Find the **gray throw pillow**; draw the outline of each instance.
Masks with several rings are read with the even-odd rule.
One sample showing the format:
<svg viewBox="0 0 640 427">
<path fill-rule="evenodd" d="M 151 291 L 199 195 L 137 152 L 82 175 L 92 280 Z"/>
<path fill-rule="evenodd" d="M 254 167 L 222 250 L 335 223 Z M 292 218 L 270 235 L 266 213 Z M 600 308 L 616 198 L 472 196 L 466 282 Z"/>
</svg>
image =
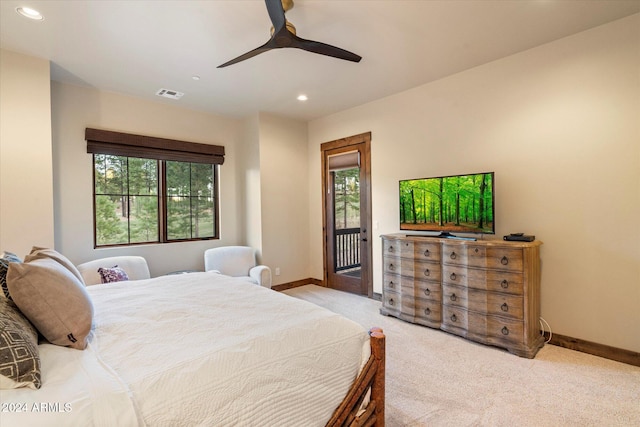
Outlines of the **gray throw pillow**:
<svg viewBox="0 0 640 427">
<path fill-rule="evenodd" d="M 82 350 L 86 347 L 93 320 L 93 307 L 84 285 L 69 270 L 53 259 L 45 258 L 23 263 L 11 263 L 8 270 L 7 281 L 9 291 L 15 303 L 21 311 L 50 343 Z"/>
<path fill-rule="evenodd" d="M 36 389 L 41 387 L 41 374 L 37 331 L 23 315 L 12 301 L 0 297 L 0 389 L 9 389 L 25 387 Z"/>
<path fill-rule="evenodd" d="M 70 260 L 60 253 L 53 249 L 38 247 L 34 246 L 31 251 L 29 255 L 25 256 L 24 262 L 29 262 L 38 259 L 52 259 L 59 263 L 67 269 L 84 285 L 84 281 L 82 275 L 76 267 Z"/>
<path fill-rule="evenodd" d="M 9 252 L 3 252 L 0 256 L 0 285 L 2 289 L 0 293 L 0 298 L 6 298 L 11 299 L 8 289 L 6 281 L 7 272 L 8 272 L 9 263 L 14 262 L 23 262 L 16 254 Z"/>
</svg>

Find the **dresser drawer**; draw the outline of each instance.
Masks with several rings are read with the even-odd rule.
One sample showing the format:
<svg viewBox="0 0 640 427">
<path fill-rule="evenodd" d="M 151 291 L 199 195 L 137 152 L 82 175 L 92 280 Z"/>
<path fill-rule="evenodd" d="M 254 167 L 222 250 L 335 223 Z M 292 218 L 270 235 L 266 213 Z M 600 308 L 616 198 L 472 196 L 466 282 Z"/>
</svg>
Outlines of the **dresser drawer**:
<svg viewBox="0 0 640 427">
<path fill-rule="evenodd" d="M 490 338 L 490 342 L 494 344 L 499 344 L 503 342 L 520 343 L 524 342 L 524 329 L 523 322 L 495 316 L 488 316 L 486 320 L 486 333 Z"/>
<path fill-rule="evenodd" d="M 440 282 L 420 281 L 417 280 L 413 282 L 413 293 L 416 298 L 426 299 L 441 302 L 442 300 L 442 288 Z"/>
<path fill-rule="evenodd" d="M 470 244 L 466 246 L 450 244 L 443 244 L 443 262 L 447 264 L 460 265 L 471 267 L 517 271 L 522 271 L 523 267 L 523 253 L 521 248 L 505 247 L 501 246 L 495 247 L 490 247 Z"/>
<path fill-rule="evenodd" d="M 523 282 L 524 284 L 524 278 L 522 273 L 513 272 L 491 271 L 487 271 L 484 273 L 485 277 L 485 282 L 486 290 L 507 293 L 517 295 L 523 295 L 524 289 Z"/>
<path fill-rule="evenodd" d="M 469 289 L 468 296 L 467 307 L 469 311 L 480 313 L 484 316 L 489 315 L 496 315 L 521 320 L 523 317 L 524 306 L 522 297 L 513 295 L 492 293 L 488 293 L 484 291 Z"/>
<path fill-rule="evenodd" d="M 383 259 L 383 270 L 385 274 L 390 274 L 401 275 L 405 277 L 427 280 L 433 280 L 440 281 L 441 275 L 441 271 L 440 264 L 436 263 L 421 261 L 415 261 L 411 259 L 389 256 L 385 256 Z"/>
<path fill-rule="evenodd" d="M 500 315 L 498 316 L 513 318 L 521 321 L 524 316 L 524 309 L 523 298 L 519 296 L 496 294 L 491 293 L 487 295 L 486 311 L 488 315 Z"/>
<path fill-rule="evenodd" d="M 444 264 L 442 267 L 442 279 L 443 283 L 452 284 L 459 286 L 468 286 L 468 269 L 464 266 Z"/>
<path fill-rule="evenodd" d="M 383 256 L 400 256 L 400 251 L 402 243 L 402 240 L 392 240 L 384 239 L 383 242 Z"/>
<path fill-rule="evenodd" d="M 486 257 L 482 258 L 472 259 L 472 265 L 475 266 L 492 269 L 498 269 L 514 271 L 523 271 L 523 252 L 521 248 L 506 248 L 496 247 L 498 248 L 489 247 L 487 251 Z"/>
<path fill-rule="evenodd" d="M 440 263 L 441 259 L 441 247 L 440 243 L 431 242 L 427 241 L 423 242 L 421 241 L 415 243 L 414 252 L 414 256 L 416 260 L 430 261 Z"/>
<path fill-rule="evenodd" d="M 383 288 L 383 292 L 386 293 L 400 294 L 401 298 L 410 297 L 427 299 L 439 302 L 441 301 L 441 286 L 439 282 L 422 281 L 390 274 L 385 274 L 384 276 Z M 398 301 L 398 296 L 394 298 Z"/>
<path fill-rule="evenodd" d="M 517 320 L 495 316 L 489 316 L 469 311 L 467 319 L 467 338 L 482 342 L 505 347 L 516 347 L 523 344 L 524 334 L 523 322 Z"/>
<path fill-rule="evenodd" d="M 431 324 L 435 322 L 440 323 L 441 321 L 441 305 L 439 301 L 421 299 L 416 297 L 415 302 L 414 310 L 416 318 L 423 319 L 427 321 Z"/>
<path fill-rule="evenodd" d="M 442 284 L 442 300 L 443 304 L 460 307 L 466 309 L 468 306 L 468 290 L 467 288 L 446 284 Z"/>
<path fill-rule="evenodd" d="M 403 275 L 412 277 L 414 272 L 414 261 L 410 259 L 388 256 L 383 257 L 384 266 L 383 264 L 383 270 L 385 274 L 390 274 Z"/>
<path fill-rule="evenodd" d="M 453 306 L 447 304 L 443 304 L 442 309 L 442 323 L 441 327 L 442 329 L 458 335 L 466 336 L 468 325 L 468 313 L 465 309 Z"/>
<path fill-rule="evenodd" d="M 417 279 L 439 281 L 441 280 L 441 267 L 439 263 L 428 262 L 426 261 L 415 261 L 413 267 L 413 272 L 412 276 Z"/>
<path fill-rule="evenodd" d="M 401 300 L 400 293 L 396 292 L 388 291 L 384 291 L 383 294 L 382 306 L 389 314 L 396 315 L 400 314 L 401 308 Z"/>
<path fill-rule="evenodd" d="M 401 288 L 401 278 L 399 275 L 389 274 L 383 274 L 383 290 L 386 292 L 390 291 L 393 292 L 400 292 Z"/>
<path fill-rule="evenodd" d="M 441 258 L 441 247 L 440 243 L 432 241 L 417 241 L 401 240 L 385 240 L 383 243 L 383 255 L 399 256 L 419 260 L 426 260 L 436 262 L 440 262 Z"/>
<path fill-rule="evenodd" d="M 463 246 L 455 244 L 446 244 L 446 243 L 442 245 L 442 258 L 444 263 L 457 265 L 468 266 L 467 246 Z"/>
<path fill-rule="evenodd" d="M 442 265 L 442 275 L 444 283 L 452 284 L 481 290 L 494 291 L 518 295 L 522 295 L 523 291 L 523 277 L 522 273 L 505 271 L 477 269 L 478 268 L 466 268 L 462 266 L 447 264 Z"/>
</svg>

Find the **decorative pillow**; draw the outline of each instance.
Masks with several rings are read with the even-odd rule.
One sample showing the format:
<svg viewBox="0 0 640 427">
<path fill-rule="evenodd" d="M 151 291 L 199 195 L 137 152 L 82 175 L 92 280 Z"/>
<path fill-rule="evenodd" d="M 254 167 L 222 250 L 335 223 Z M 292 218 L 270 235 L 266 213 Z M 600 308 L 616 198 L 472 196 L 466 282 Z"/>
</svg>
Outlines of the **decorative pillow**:
<svg viewBox="0 0 640 427">
<path fill-rule="evenodd" d="M 23 261 L 17 256 L 13 253 L 9 252 L 3 252 L 0 256 L 0 284 L 2 291 L 0 294 L 0 298 L 6 298 L 11 299 L 8 289 L 6 279 L 7 274 L 10 261 L 11 262 L 17 262 L 19 263 Z"/>
<path fill-rule="evenodd" d="M 101 283 L 108 283 L 124 281 L 128 281 L 129 278 L 126 272 L 122 269 L 116 265 L 110 268 L 98 268 L 98 272 L 101 278 Z"/>
<path fill-rule="evenodd" d="M 80 282 L 84 285 L 84 281 L 81 274 L 72 262 L 62 254 L 58 252 L 53 249 L 37 247 L 33 246 L 31 251 L 29 255 L 25 256 L 25 262 L 29 262 L 38 259 L 52 259 L 54 260 L 69 270 L 73 275 L 77 277 Z"/>
<path fill-rule="evenodd" d="M 25 387 L 36 389 L 41 388 L 41 379 L 40 362 L 38 346 L 38 335 L 36 330 L 23 315 L 12 301 L 0 297 L 0 389 L 9 389 Z"/>
<path fill-rule="evenodd" d="M 7 282 L 10 293 L 16 305 L 46 339 L 53 344 L 82 350 L 86 347 L 92 324 L 93 314 L 93 306 L 84 286 L 69 270 L 53 259 L 44 258 L 22 263 L 11 263 L 8 271 Z"/>
</svg>

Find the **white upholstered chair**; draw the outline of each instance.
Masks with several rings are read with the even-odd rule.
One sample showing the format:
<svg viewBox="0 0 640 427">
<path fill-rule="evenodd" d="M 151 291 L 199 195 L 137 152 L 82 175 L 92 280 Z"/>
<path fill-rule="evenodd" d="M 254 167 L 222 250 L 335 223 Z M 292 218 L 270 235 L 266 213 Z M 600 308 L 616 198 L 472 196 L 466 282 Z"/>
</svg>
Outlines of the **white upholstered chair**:
<svg viewBox="0 0 640 427">
<path fill-rule="evenodd" d="M 261 265 L 257 265 L 256 258 L 256 254 L 254 248 L 243 246 L 227 246 L 222 247 L 207 249 L 204 254 L 205 271 L 217 271 L 222 274 L 234 277 L 245 277 L 254 283 L 264 287 L 271 288 L 271 269 L 267 266 Z"/>
<path fill-rule="evenodd" d="M 82 276 L 86 286 L 92 285 L 101 284 L 101 277 L 97 270 L 100 268 L 110 268 L 117 266 L 124 270 L 130 280 L 140 280 L 150 278 L 150 272 L 145 258 L 138 256 L 117 256 L 104 258 L 91 261 L 78 265 L 77 268 Z"/>
</svg>

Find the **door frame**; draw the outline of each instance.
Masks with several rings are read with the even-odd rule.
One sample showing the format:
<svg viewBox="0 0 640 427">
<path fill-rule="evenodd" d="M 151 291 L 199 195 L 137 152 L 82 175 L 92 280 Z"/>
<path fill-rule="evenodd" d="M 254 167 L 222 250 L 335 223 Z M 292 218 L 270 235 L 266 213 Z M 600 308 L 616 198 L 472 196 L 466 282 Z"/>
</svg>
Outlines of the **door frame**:
<svg viewBox="0 0 640 427">
<path fill-rule="evenodd" d="M 364 158 L 361 163 L 361 168 L 364 173 L 364 179 L 360 179 L 361 217 L 361 226 L 363 230 L 365 241 L 361 253 L 361 261 L 361 268 L 362 294 L 366 294 L 369 298 L 373 298 L 372 243 L 370 236 L 372 228 L 371 189 L 371 132 L 355 135 L 321 144 L 322 196 L 323 255 L 323 284 L 328 287 L 328 275 L 331 268 L 329 264 L 330 259 L 328 255 L 328 239 L 333 237 L 328 235 L 327 219 L 328 193 L 328 176 L 327 163 L 328 151 L 339 149 L 347 151 L 350 146 L 364 144 L 363 154 Z M 362 206 L 366 211 L 363 219 Z"/>
</svg>

